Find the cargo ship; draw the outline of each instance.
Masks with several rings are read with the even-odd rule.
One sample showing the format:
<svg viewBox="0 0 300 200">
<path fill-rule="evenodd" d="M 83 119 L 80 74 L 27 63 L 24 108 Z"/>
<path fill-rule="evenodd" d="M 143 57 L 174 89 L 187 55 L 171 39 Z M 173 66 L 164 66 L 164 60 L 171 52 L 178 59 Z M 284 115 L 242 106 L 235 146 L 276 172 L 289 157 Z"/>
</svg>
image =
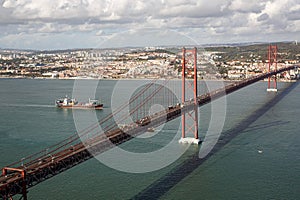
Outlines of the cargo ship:
<svg viewBox="0 0 300 200">
<path fill-rule="evenodd" d="M 74 98 L 64 97 L 66 98 L 61 98 L 56 100 L 55 103 L 58 108 L 62 108 L 79 109 L 97 109 L 95 110 L 103 109 L 103 104 L 99 101 L 101 100 L 93 100 L 89 99 L 88 102 L 79 102 Z"/>
</svg>

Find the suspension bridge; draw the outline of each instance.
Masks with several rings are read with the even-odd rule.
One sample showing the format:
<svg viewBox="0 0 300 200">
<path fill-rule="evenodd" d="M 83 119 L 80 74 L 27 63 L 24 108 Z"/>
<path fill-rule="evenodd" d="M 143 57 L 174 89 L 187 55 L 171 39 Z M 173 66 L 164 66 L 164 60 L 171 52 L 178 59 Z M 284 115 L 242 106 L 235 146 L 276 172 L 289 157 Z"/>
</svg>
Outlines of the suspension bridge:
<svg viewBox="0 0 300 200">
<path fill-rule="evenodd" d="M 197 80 L 197 48 L 191 50 L 183 49 L 182 54 L 182 95 L 180 103 L 176 98 L 170 98 L 169 90 L 164 87 L 168 80 L 164 80 L 164 84 L 156 84 L 156 79 L 142 88 L 133 95 L 129 102 L 120 106 L 109 115 L 94 124 L 64 140 L 59 143 L 4 167 L 0 179 L 0 197 L 3 199 L 12 199 L 14 195 L 21 194 L 23 199 L 27 200 L 27 195 L 28 189 L 77 165 L 91 158 L 96 155 L 108 150 L 146 132 L 150 129 L 168 122 L 176 118 L 181 117 L 182 121 L 182 139 L 178 142 L 185 143 L 192 143 L 197 144 L 201 142 L 198 136 L 198 108 L 210 102 L 261 80 L 268 79 L 268 92 L 277 92 L 277 75 L 286 71 L 293 70 L 299 66 L 288 66 L 283 68 L 277 69 L 277 46 L 269 46 L 269 55 L 268 72 L 248 78 L 244 80 L 232 83 L 208 93 L 198 95 Z M 162 98 L 165 94 L 165 108 L 153 114 L 149 114 L 147 107 L 158 98 Z M 190 126 L 186 126 L 186 118 L 190 118 L 194 123 Z M 130 107 L 129 114 L 122 114 L 126 106 Z M 100 124 L 103 131 L 99 132 L 95 131 Z M 186 137 L 187 133 L 192 131 L 193 137 Z M 117 123 L 112 118 L 117 115 L 119 119 Z M 192 74 L 192 79 L 186 79 L 188 74 Z M 191 96 L 187 96 L 187 90 L 192 92 Z M 275 84 L 271 87 L 272 80 Z M 128 124 L 128 119 L 132 120 Z"/>
</svg>

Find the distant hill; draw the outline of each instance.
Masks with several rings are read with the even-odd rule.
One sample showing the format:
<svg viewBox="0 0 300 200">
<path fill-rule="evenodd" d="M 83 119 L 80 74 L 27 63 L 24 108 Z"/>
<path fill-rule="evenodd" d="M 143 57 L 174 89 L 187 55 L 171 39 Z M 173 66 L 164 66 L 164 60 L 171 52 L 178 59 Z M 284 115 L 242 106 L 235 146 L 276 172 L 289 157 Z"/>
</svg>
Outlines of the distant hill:
<svg viewBox="0 0 300 200">
<path fill-rule="evenodd" d="M 268 48 L 269 44 L 265 43 L 261 44 L 242 45 L 230 46 L 223 46 L 209 47 L 205 47 L 205 50 L 208 51 L 219 52 L 219 55 L 221 55 L 224 61 L 250 59 L 259 57 L 263 60 L 267 59 L 268 52 Z M 280 42 L 278 43 L 274 43 L 271 45 L 277 45 L 278 47 L 278 59 L 279 61 L 288 60 L 296 60 L 300 58 L 300 45 L 298 45 L 294 42 Z"/>
</svg>

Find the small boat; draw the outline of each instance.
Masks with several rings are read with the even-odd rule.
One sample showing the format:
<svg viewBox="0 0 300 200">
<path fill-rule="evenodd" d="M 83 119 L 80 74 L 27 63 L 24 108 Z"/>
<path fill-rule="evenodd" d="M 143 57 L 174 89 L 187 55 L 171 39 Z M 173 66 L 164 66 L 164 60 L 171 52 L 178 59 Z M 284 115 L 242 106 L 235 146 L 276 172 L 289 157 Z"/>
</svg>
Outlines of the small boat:
<svg viewBox="0 0 300 200">
<path fill-rule="evenodd" d="M 103 104 L 99 101 L 101 100 L 91 100 L 90 98 L 88 102 L 79 102 L 74 98 L 70 98 L 66 96 L 65 98 L 61 98 L 56 100 L 56 106 L 59 108 L 63 108 L 80 109 L 101 109 L 103 108 Z"/>
<path fill-rule="evenodd" d="M 153 127 L 149 127 L 147 130 L 147 132 L 155 132 L 155 129 Z"/>
</svg>

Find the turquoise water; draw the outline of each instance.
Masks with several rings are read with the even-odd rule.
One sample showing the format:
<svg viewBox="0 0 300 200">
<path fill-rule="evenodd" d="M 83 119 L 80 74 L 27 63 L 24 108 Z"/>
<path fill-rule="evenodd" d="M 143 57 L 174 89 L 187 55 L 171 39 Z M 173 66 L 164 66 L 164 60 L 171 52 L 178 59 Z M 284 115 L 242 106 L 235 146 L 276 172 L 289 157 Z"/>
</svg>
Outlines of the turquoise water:
<svg viewBox="0 0 300 200">
<path fill-rule="evenodd" d="M 298 199 L 300 195 L 300 154 L 300 130 L 299 123 L 300 109 L 298 105 L 300 88 L 299 84 L 279 83 L 280 92 L 276 95 L 265 91 L 265 82 L 259 82 L 227 96 L 227 114 L 221 140 L 214 152 L 204 162 L 198 159 L 199 147 L 190 147 L 182 157 L 167 167 L 157 171 L 139 174 L 122 172 L 109 168 L 94 158 L 44 182 L 34 187 L 29 190 L 29 199 L 152 199 L 156 198 L 167 199 Z M 54 107 L 54 100 L 59 97 L 72 94 L 74 80 L 50 80 L 0 79 L 0 86 L 0 157 L 0 163 L 1 167 L 45 148 L 60 141 L 76 132 L 72 110 L 61 110 Z M 169 123 L 164 129 L 164 133 L 147 140 L 131 141 L 123 145 L 124 149 L 130 149 L 139 153 L 146 146 L 150 148 L 162 148 L 174 135 L 180 121 L 179 119 Z M 99 81 L 96 96 L 100 96 L 106 108 L 95 113 L 99 119 L 105 116 L 110 112 L 110 104 L 113 88 L 117 81 Z M 202 137 L 208 128 L 211 106 L 207 105 L 200 109 L 200 126 L 199 131 Z M 135 81 L 136 85 L 141 85 L 142 81 Z M 85 115 L 87 111 L 79 111 L 81 115 Z M 117 94 L 121 100 L 123 94 Z M 122 89 L 126 94 L 126 88 Z"/>
</svg>

